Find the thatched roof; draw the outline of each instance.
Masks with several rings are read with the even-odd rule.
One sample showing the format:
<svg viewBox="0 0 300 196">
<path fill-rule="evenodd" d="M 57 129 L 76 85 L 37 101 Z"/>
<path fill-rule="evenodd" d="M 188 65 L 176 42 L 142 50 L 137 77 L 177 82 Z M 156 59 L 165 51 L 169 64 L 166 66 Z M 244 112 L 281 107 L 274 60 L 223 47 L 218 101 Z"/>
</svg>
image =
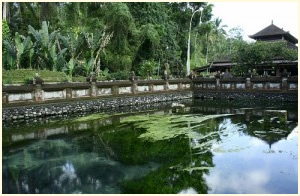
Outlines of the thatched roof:
<svg viewBox="0 0 300 196">
<path fill-rule="evenodd" d="M 298 43 L 298 40 L 287 31 L 285 31 L 282 29 L 278 27 L 272 23 L 271 25 L 270 25 L 258 32 L 253 35 L 248 36 L 256 40 L 259 39 L 273 36 L 278 35 L 282 35 L 286 38 L 290 40 L 291 42 L 295 44 Z"/>
</svg>

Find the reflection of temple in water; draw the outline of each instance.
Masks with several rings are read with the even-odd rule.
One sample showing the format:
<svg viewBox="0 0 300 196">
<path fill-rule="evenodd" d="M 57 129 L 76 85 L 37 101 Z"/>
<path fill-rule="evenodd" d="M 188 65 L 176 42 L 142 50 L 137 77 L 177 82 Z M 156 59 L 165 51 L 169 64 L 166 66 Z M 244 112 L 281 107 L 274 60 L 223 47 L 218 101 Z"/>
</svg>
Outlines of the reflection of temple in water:
<svg viewBox="0 0 300 196">
<path fill-rule="evenodd" d="M 206 103 L 208 104 L 202 103 L 204 104 L 199 104 L 200 106 L 192 108 L 193 113 L 194 112 L 206 114 L 211 114 L 212 112 L 218 114 L 238 114 L 231 120 L 235 123 L 239 123 L 243 122 L 244 125 L 246 125 L 245 134 L 258 138 L 262 140 L 268 144 L 271 150 L 272 145 L 277 142 L 283 139 L 286 139 L 291 132 L 295 128 L 295 124 L 289 121 L 297 121 L 298 115 L 296 111 L 287 110 L 287 124 L 283 124 L 278 121 L 268 122 L 264 122 L 265 109 L 259 108 L 241 108 L 237 109 L 233 106 L 227 105 L 223 105 L 218 107 L 214 107 L 213 104 Z"/>
</svg>

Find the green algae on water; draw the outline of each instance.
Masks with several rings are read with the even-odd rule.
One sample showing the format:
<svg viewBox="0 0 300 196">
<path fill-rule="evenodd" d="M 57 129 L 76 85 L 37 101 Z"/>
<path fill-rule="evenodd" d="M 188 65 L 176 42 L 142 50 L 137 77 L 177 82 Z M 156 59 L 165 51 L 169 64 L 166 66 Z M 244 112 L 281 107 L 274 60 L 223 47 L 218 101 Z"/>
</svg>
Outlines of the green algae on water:
<svg viewBox="0 0 300 196">
<path fill-rule="evenodd" d="M 219 115 L 204 115 L 206 116 L 200 115 L 144 115 L 132 116 L 125 119 L 120 122 L 123 123 L 134 123 L 135 127 L 140 128 L 146 129 L 146 132 L 140 135 L 139 138 L 150 141 L 155 142 L 153 141 L 166 140 L 176 137 L 180 135 L 184 135 L 193 138 L 202 139 L 216 133 L 210 133 L 206 136 L 200 135 L 195 132 L 195 129 L 203 125 L 202 122 L 212 119 L 227 116 L 232 114 L 221 114 Z"/>
</svg>

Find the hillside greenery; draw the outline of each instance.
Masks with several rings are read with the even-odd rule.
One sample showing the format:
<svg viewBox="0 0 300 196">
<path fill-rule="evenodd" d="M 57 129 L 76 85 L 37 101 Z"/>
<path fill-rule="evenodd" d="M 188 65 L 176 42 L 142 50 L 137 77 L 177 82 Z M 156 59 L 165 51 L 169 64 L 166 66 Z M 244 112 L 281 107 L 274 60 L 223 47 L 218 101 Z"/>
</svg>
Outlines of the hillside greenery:
<svg viewBox="0 0 300 196">
<path fill-rule="evenodd" d="M 232 57 L 235 61 L 240 62 L 244 61 L 251 64 L 256 57 L 254 52 L 260 51 L 259 45 L 246 43 L 242 38 L 242 29 L 238 28 L 227 29 L 221 18 L 213 18 L 213 5 L 205 2 L 186 3 L 188 2 L 158 3 L 146 2 L 140 3 L 132 2 L 128 3 L 88 2 L 84 3 L 70 2 L 55 3 L 45 2 L 3 2 L 2 6 L 7 10 L 2 22 L 3 47 L 2 62 L 3 70 L 48 70 L 56 73 L 63 72 L 69 78 L 75 78 L 80 81 L 93 72 L 101 79 L 127 79 L 132 71 L 141 78 L 152 77 L 160 77 L 165 69 L 173 76 L 185 76 L 188 37 L 190 20 L 193 12 L 201 7 L 204 11 L 195 13 L 192 21 L 191 36 L 191 68 L 203 66 L 216 59 Z M 295 55 L 285 50 L 280 52 L 292 59 Z M 270 57 L 261 53 L 259 60 Z M 243 72 L 246 66 L 240 66 Z M 32 76 L 30 74 L 23 77 Z"/>
</svg>

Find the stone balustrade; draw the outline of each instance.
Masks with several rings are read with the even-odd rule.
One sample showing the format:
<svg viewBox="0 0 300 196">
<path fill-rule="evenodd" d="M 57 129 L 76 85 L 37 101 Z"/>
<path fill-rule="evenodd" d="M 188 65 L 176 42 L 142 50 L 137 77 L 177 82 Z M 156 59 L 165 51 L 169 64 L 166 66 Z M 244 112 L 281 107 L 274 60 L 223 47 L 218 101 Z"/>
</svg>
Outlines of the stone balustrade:
<svg viewBox="0 0 300 196">
<path fill-rule="evenodd" d="M 89 82 L 73 83 L 54 83 L 30 85 L 2 85 L 2 102 L 3 106 L 16 104 L 21 105 L 35 103 L 40 103 L 55 102 L 75 100 L 96 98 L 113 97 L 125 95 L 151 94 L 172 91 L 180 91 L 191 90 L 192 86 L 192 81 L 189 79 L 177 79 L 173 80 L 152 80 L 124 81 L 102 82 L 95 82 L 87 83 Z"/>
<path fill-rule="evenodd" d="M 193 79 L 193 90 L 208 91 L 210 90 L 215 91 L 245 91 L 252 92 L 267 91 L 272 92 L 276 91 L 285 92 L 287 91 L 292 92 L 297 92 L 298 88 L 298 78 L 296 77 L 283 78 L 279 77 L 257 77 L 251 78 L 236 77 L 232 78 L 221 79 L 211 78 L 199 78 Z"/>
<path fill-rule="evenodd" d="M 185 79 L 163 80 L 146 80 L 128 81 L 69 83 L 54 83 L 30 85 L 2 85 L 2 118 L 3 122 L 36 118 L 66 114 L 72 114 L 80 112 L 84 112 L 101 111 L 105 109 L 113 110 L 120 107 L 147 104 L 152 104 L 160 102 L 173 101 L 178 102 L 184 99 L 197 98 L 206 99 L 251 100 L 267 100 L 297 102 L 298 98 L 297 94 L 298 90 L 298 77 L 283 78 L 272 77 L 266 78 L 233 78 L 227 79 L 205 78 Z"/>
<path fill-rule="evenodd" d="M 297 93 L 298 89 L 298 78 L 296 77 L 283 78 L 279 77 L 259 77 L 249 78 L 235 77 L 233 78 L 222 79 L 212 78 L 196 78 L 192 80 L 188 79 L 160 80 L 148 80 L 126 81 L 93 82 L 63 83 L 53 83 L 30 85 L 3 85 L 2 92 L 2 103 L 4 107 L 10 105 L 24 105 L 38 103 L 58 102 L 63 101 L 100 98 L 121 96 L 145 94 L 153 94 L 166 92 L 192 90 L 195 92 L 274 92 L 284 92 Z"/>
</svg>

